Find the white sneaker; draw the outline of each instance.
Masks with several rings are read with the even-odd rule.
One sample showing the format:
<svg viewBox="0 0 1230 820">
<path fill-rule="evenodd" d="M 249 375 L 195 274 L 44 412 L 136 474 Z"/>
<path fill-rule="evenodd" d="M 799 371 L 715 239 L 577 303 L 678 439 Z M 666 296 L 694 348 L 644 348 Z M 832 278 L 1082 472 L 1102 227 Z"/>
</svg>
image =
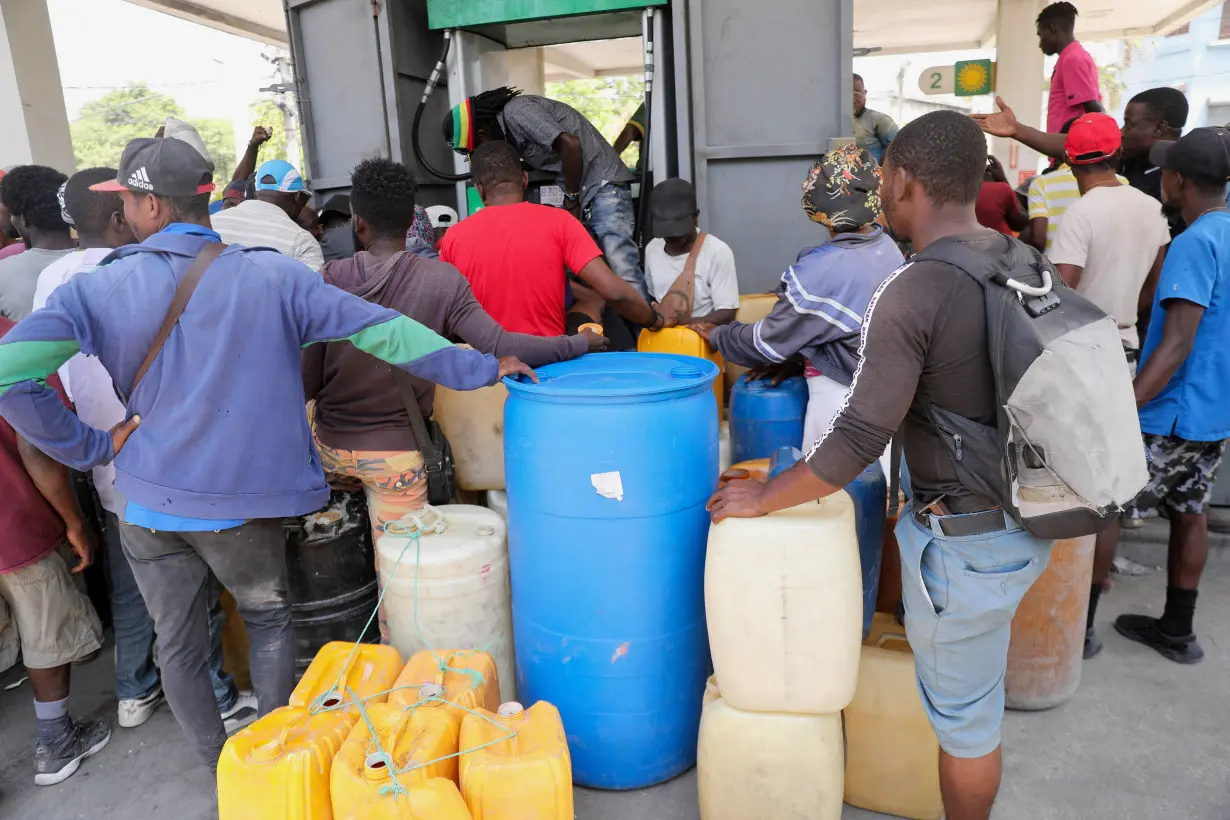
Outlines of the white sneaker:
<svg viewBox="0 0 1230 820">
<path fill-rule="evenodd" d="M 255 694 L 251 691 L 240 690 L 235 704 L 228 710 L 222 713 L 225 730 L 228 736 L 240 730 L 255 721 L 258 716 L 258 702 Z"/>
<path fill-rule="evenodd" d="M 160 683 L 149 695 L 138 699 L 121 699 L 118 703 L 118 725 L 123 728 L 135 728 L 147 722 L 160 705 L 164 702 L 164 695 Z"/>
</svg>

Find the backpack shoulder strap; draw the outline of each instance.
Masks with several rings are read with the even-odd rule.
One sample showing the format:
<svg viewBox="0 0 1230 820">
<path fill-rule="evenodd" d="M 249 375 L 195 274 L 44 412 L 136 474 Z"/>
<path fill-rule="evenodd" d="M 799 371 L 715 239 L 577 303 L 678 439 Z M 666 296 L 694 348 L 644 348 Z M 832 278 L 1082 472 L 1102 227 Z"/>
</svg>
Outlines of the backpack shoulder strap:
<svg viewBox="0 0 1230 820">
<path fill-rule="evenodd" d="M 1002 271 L 998 256 L 977 253 L 967 247 L 964 243 L 948 238 L 943 238 L 934 242 L 916 255 L 912 261 L 934 260 L 949 264 L 963 271 L 984 286 L 997 273 Z"/>
</svg>

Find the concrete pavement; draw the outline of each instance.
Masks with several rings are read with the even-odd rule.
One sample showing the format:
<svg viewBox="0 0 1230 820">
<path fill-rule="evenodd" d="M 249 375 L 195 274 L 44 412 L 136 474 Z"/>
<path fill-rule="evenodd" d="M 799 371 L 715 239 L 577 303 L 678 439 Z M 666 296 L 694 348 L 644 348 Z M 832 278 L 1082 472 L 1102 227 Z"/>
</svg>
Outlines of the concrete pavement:
<svg viewBox="0 0 1230 820">
<path fill-rule="evenodd" d="M 1208 656 L 1200 666 L 1182 667 L 1118 636 L 1109 624 L 1123 611 L 1161 613 L 1165 588 L 1164 572 L 1117 580 L 1113 592 L 1103 597 L 1099 619 L 1106 648 L 1102 657 L 1085 664 L 1080 691 L 1072 702 L 1045 713 L 1009 713 L 1005 728 L 1006 773 L 995 820 L 1224 820 L 1230 816 L 1230 754 L 1226 753 L 1230 716 L 1225 695 L 1230 674 L 1230 642 L 1224 637 L 1230 624 L 1230 550 L 1214 549 L 1205 577 L 1197 613 L 1197 629 Z M 34 787 L 31 740 L 34 722 L 28 683 L 13 691 L 0 691 L 0 818 L 7 820 L 120 820 L 207 820 L 216 817 L 212 783 L 186 746 L 169 710 L 164 707 L 147 725 L 134 730 L 115 729 L 111 744 L 63 785 L 45 788 Z M 694 771 L 656 789 L 625 793 L 603 793 L 577 789 L 576 813 L 579 820 L 698 820 Z M 109 656 L 74 671 L 72 714 L 115 717 Z M 1133 559 L 1154 567 L 1165 563 L 1164 544 L 1124 543 L 1124 551 Z M 880 816 L 847 807 L 842 820 L 867 820 Z M 13 681 L 12 671 L 0 683 Z"/>
</svg>

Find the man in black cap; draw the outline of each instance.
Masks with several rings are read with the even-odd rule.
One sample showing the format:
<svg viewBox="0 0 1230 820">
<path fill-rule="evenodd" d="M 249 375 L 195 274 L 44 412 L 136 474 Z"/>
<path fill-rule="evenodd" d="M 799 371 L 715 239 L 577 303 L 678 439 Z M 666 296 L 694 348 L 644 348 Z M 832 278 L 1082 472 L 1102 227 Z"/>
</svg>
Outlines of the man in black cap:
<svg viewBox="0 0 1230 820">
<path fill-rule="evenodd" d="M 347 194 L 335 194 L 326 201 L 320 213 L 319 217 L 324 233 L 320 241 L 324 259 L 326 263 L 340 259 L 353 257 L 356 252 L 356 243 L 352 223 L 350 199 Z"/>
<path fill-rule="evenodd" d="M 261 715 L 286 704 L 294 682 L 294 657 L 282 518 L 310 513 L 327 502 L 329 491 L 306 417 L 299 365 L 301 349 L 317 342 L 342 340 L 412 374 L 457 389 L 476 389 L 512 372 L 533 373 L 520 362 L 457 348 L 421 324 L 333 287 L 301 263 L 268 248 L 226 247 L 209 224 L 208 195 L 213 189 L 208 162 L 188 144 L 175 139 L 133 139 L 123 153 L 117 178 L 90 188 L 119 192 L 126 217 L 140 243 L 116 249 L 90 276 L 77 276 L 56 290 L 45 305 L 0 339 L 0 413 L 24 438 L 55 459 L 83 471 L 115 460 L 117 488 L 127 500 L 120 531 L 123 549 L 156 625 L 164 693 L 194 749 L 214 768 L 226 737 L 208 672 L 210 637 L 207 615 L 211 572 L 235 597 L 250 638 L 251 672 Z M 86 426 L 47 389 L 44 379 L 78 352 L 98 357 L 125 398 L 128 419 L 108 433 Z"/>
<path fill-rule="evenodd" d="M 699 211 L 694 187 L 686 180 L 675 178 L 661 182 L 653 189 L 650 201 L 654 239 L 645 248 L 645 268 L 651 295 L 659 302 L 670 302 L 680 315 L 694 322 L 722 325 L 733 321 L 739 305 L 739 291 L 734 256 L 729 246 L 717 237 L 699 230 L 698 221 Z"/>
<path fill-rule="evenodd" d="M 1162 169 L 1163 210 L 1180 215 L 1188 228 L 1173 240 L 1162 268 L 1134 390 L 1145 444 L 1151 454 L 1149 483 L 1125 512 L 1136 520 L 1165 505 L 1169 512 L 1170 544 L 1166 603 L 1161 619 L 1132 613 L 1118 617 L 1114 628 L 1124 636 L 1154 649 L 1177 663 L 1196 663 L 1205 656 L 1192 630 L 1197 588 L 1208 553 L 1206 508 L 1230 431 L 1230 358 L 1224 354 L 1230 342 L 1230 217 L 1226 204 L 1226 188 L 1230 175 L 1230 132 L 1221 127 L 1197 128 L 1177 141 L 1158 141 L 1151 150 L 1151 161 Z M 1098 541 L 1086 642 L 1086 658 L 1102 647 L 1092 629 L 1102 585 L 1110 572 L 1118 533 Z"/>
</svg>

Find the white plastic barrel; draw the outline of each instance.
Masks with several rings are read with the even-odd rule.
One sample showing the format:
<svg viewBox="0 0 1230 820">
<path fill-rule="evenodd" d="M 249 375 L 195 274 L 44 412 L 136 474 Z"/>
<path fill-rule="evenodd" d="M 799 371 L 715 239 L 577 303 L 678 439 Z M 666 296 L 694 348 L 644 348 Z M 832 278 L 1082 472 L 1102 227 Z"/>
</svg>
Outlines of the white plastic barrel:
<svg viewBox="0 0 1230 820">
<path fill-rule="evenodd" d="M 853 503 L 845 492 L 759 518 L 728 519 L 710 528 L 705 574 L 706 611 L 713 665 L 724 699 L 736 709 L 820 715 L 841 712 L 853 698 L 858 678 L 863 612 L 861 572 Z"/>
<path fill-rule="evenodd" d="M 386 534 L 376 541 L 377 567 L 386 590 L 384 603 L 391 643 L 405 659 L 426 648 L 477 649 L 491 653 L 497 666 L 502 701 L 511 701 L 515 695 L 515 675 L 506 525 L 500 514 L 481 506 L 447 505 L 416 512 L 424 527 L 417 549 L 410 534 L 393 534 L 402 529 L 413 529 L 413 524 L 386 525 Z"/>
<path fill-rule="evenodd" d="M 453 391 L 443 387 L 436 387 L 433 415 L 451 445 L 455 467 L 455 480 L 459 489 L 470 491 L 505 489 L 504 450 L 504 406 L 508 392 L 502 383 L 493 386 L 471 391 Z"/>
<path fill-rule="evenodd" d="M 841 820 L 843 792 L 843 734 L 840 714 L 804 715 L 743 711 L 734 708 L 722 696 L 705 703 L 701 720 L 698 747 L 697 778 L 701 820 L 747 820 L 751 818 L 805 818 L 809 820 Z"/>
</svg>

